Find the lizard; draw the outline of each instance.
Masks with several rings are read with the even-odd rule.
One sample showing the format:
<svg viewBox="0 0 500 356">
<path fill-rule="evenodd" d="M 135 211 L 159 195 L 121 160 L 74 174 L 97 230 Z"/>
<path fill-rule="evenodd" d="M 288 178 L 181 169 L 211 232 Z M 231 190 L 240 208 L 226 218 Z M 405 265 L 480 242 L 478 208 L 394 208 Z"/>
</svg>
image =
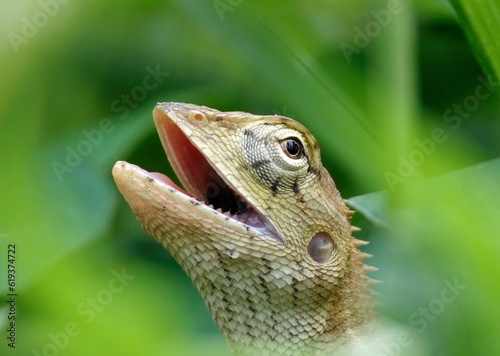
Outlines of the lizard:
<svg viewBox="0 0 500 356">
<path fill-rule="evenodd" d="M 148 171 L 124 161 L 115 162 L 112 172 L 117 186 L 145 230 L 172 255 L 195 284 L 215 322 L 235 354 L 322 354 L 360 339 L 362 332 L 373 317 L 373 294 L 370 288 L 371 280 L 365 273 L 375 269 L 363 263 L 364 258 L 371 256 L 358 248 L 367 243 L 352 236 L 358 229 L 350 224 L 352 213 L 340 195 L 331 176 L 322 164 L 319 144 L 313 135 L 298 121 L 279 115 L 257 115 L 241 112 L 223 112 L 199 105 L 169 102 L 157 104 L 153 111 L 154 122 L 168 158 L 184 189 L 180 187 L 164 174 Z"/>
</svg>

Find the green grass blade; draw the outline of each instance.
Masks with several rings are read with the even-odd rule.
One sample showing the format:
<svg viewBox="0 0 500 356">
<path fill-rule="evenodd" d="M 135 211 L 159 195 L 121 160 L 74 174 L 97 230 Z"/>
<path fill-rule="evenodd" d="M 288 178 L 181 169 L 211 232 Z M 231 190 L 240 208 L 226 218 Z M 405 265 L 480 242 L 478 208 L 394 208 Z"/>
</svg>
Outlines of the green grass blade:
<svg viewBox="0 0 500 356">
<path fill-rule="evenodd" d="M 500 77 L 500 3 L 495 0 L 477 0 L 473 1 L 467 0 L 450 0 L 456 11 L 460 22 L 485 72 L 492 75 L 497 81 Z"/>
</svg>

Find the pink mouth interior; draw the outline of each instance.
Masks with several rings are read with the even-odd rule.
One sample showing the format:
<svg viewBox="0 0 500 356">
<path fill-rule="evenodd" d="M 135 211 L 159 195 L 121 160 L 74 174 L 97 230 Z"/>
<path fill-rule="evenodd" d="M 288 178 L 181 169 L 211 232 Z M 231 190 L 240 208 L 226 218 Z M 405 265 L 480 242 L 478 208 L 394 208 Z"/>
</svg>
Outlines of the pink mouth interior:
<svg viewBox="0 0 500 356">
<path fill-rule="evenodd" d="M 247 205 L 228 185 L 213 168 L 205 157 L 195 146 L 175 123 L 168 116 L 163 114 L 162 119 L 156 121 L 161 138 L 166 151 L 173 168 L 188 193 L 206 204 L 222 211 L 240 215 L 249 210 Z M 169 178 L 168 183 L 173 181 Z"/>
</svg>

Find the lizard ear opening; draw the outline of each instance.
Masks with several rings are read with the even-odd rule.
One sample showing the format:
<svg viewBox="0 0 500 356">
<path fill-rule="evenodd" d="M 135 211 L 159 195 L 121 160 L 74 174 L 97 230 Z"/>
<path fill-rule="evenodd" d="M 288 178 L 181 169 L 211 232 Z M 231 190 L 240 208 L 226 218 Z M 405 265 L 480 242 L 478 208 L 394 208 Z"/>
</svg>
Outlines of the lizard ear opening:
<svg viewBox="0 0 500 356">
<path fill-rule="evenodd" d="M 319 232 L 313 237 L 309 243 L 308 248 L 308 252 L 312 259 L 316 262 L 320 264 L 324 264 L 329 260 L 332 255 L 335 248 L 334 242 L 330 235 L 325 232 Z"/>
</svg>

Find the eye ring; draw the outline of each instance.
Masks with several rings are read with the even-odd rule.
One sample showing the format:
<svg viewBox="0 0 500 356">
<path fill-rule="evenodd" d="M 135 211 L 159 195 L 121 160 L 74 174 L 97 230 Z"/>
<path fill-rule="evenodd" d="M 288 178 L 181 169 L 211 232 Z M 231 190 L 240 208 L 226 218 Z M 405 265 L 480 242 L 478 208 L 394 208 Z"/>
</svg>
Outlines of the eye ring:
<svg viewBox="0 0 500 356">
<path fill-rule="evenodd" d="M 290 158 L 295 159 L 299 159 L 303 157 L 304 155 L 304 149 L 302 144 L 301 141 L 296 138 L 290 137 L 281 141 L 281 147 L 284 153 Z"/>
</svg>

